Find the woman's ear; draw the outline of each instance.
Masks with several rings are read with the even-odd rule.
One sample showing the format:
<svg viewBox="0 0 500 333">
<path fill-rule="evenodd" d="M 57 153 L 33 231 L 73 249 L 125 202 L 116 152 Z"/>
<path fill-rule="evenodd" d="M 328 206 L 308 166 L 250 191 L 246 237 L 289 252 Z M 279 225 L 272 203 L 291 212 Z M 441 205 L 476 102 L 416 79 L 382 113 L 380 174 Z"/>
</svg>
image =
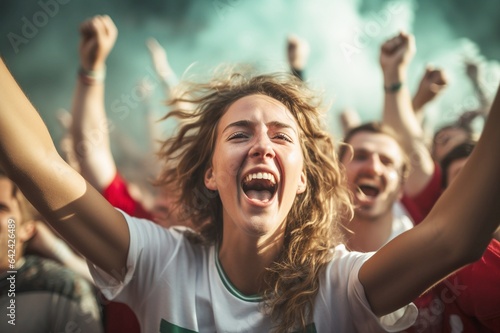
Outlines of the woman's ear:
<svg viewBox="0 0 500 333">
<path fill-rule="evenodd" d="M 305 192 L 305 191 L 307 187 L 307 178 L 304 172 L 302 170 L 300 177 L 297 192 L 295 193 L 299 194 Z"/>
<path fill-rule="evenodd" d="M 213 168 L 211 167 L 210 167 L 206 170 L 204 180 L 205 185 L 208 189 L 213 191 L 217 191 L 217 185 L 215 180 L 215 176 L 213 172 Z"/>
</svg>

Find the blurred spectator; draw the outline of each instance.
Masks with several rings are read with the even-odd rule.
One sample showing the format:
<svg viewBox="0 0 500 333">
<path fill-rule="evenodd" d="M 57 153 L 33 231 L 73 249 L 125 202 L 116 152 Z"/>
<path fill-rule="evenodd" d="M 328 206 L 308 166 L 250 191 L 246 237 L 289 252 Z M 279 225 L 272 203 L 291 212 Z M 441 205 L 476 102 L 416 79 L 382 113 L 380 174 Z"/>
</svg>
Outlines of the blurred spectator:
<svg viewBox="0 0 500 333">
<path fill-rule="evenodd" d="M 26 333 L 79 331 L 80 332 L 103 332 L 103 326 L 100 309 L 92 285 L 80 275 L 54 261 L 35 255 L 25 255 L 24 248 L 35 232 L 35 222 L 31 219 L 30 206 L 18 187 L 0 170 L 0 307 L 8 312 L 0 322 L 0 331 L 5 332 L 15 332 Z"/>
</svg>

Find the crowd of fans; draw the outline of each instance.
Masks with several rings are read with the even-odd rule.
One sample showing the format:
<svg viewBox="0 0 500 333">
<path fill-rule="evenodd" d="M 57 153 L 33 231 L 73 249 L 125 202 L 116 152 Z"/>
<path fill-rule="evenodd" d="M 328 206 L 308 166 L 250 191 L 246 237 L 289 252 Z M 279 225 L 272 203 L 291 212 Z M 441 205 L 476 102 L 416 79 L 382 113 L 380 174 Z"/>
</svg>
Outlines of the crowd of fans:
<svg viewBox="0 0 500 333">
<path fill-rule="evenodd" d="M 42 142 L 48 139 L 38 132 L 41 124 L 25 125 L 25 118 L 4 117 L 22 104 L 7 82 L 0 85 L 1 123 L 13 124 L 11 133 L 1 128 L 2 172 L 0 176 L 0 238 L 1 309 L 8 309 L 11 271 L 16 271 L 16 326 L 2 318 L 1 332 L 107 332 L 206 332 L 224 328 L 236 332 L 256 332 L 274 322 L 276 331 L 338 331 L 379 332 L 500 332 L 500 229 L 498 225 L 498 155 L 495 149 L 500 106 L 485 96 L 479 64 L 469 62 L 463 66 L 471 82 L 449 82 L 445 71 L 427 66 L 414 95 L 408 90 L 408 68 L 416 51 L 414 35 L 402 32 L 380 45 L 380 68 L 383 74 L 384 104 L 380 120 L 367 122 L 353 109 L 344 110 L 339 116 L 344 138 L 333 144 L 327 132 L 316 123 L 312 97 L 293 89 L 307 90 L 307 60 L 311 51 L 306 40 L 292 35 L 287 39 L 288 81 L 259 76 L 248 84 L 243 74 L 227 74 L 231 78 L 193 87 L 180 82 L 169 64 L 165 50 L 154 38 L 145 42 L 168 103 L 160 106 L 177 118 L 179 131 L 171 138 L 160 137 L 154 107 L 147 101 L 152 91 L 145 81 L 141 85 L 149 146 L 143 151 L 130 151 L 126 160 L 117 161 L 110 147 L 113 140 L 129 148 L 133 145 L 107 122 L 105 99 L 106 61 L 119 34 L 110 16 L 96 16 L 80 24 L 79 66 L 71 112 L 57 114 L 65 133 L 57 148 L 67 166 L 51 167 L 53 178 L 29 165 L 31 160 L 14 154 L 30 146 L 11 144 L 18 134 L 32 132 L 20 141 Z M 241 185 L 250 201 L 265 207 L 277 191 L 289 205 L 286 215 L 279 215 L 286 227 L 264 225 L 258 218 L 249 218 L 251 226 L 222 222 L 239 216 L 227 202 L 241 199 L 229 189 L 238 171 L 215 159 L 238 158 L 242 146 L 260 136 L 261 124 L 251 116 L 243 121 L 235 115 L 248 113 L 260 118 L 267 108 L 279 115 L 265 123 L 269 144 L 258 138 L 248 150 L 248 158 L 271 158 L 288 177 L 263 168 L 247 174 Z M 424 127 L 426 105 L 439 97 L 449 84 L 472 84 L 480 102 L 479 110 L 465 110 L 454 122 L 436 129 L 429 140 Z M 269 255 L 244 257 L 249 271 L 240 267 L 228 253 L 251 245 L 240 232 L 254 240 L 257 228 L 261 239 L 254 250 L 258 255 L 276 247 Z M 239 300 L 256 304 L 256 309 L 241 308 L 217 293 L 211 270 L 219 274 L 224 286 Z M 198 247 L 186 247 L 181 235 L 215 249 L 215 262 L 209 249 L 198 257 Z M 486 138 L 471 125 L 477 118 L 492 124 Z M 9 224 L 16 220 L 16 250 L 9 252 Z M 445 242 L 429 229 L 455 239 L 452 244 L 462 257 L 438 242 Z M 205 280 L 207 291 L 183 290 L 189 282 Z M 353 270 L 349 282 L 332 278 L 334 270 Z M 33 160 L 54 154 L 41 144 Z M 101 196 L 122 215 L 122 221 L 110 212 Z M 79 174 L 98 194 L 81 188 Z M 340 312 L 319 324 L 318 318 L 334 310 Z M 298 158 L 292 146 L 307 151 L 307 158 Z M 283 110 L 296 108 L 298 115 L 280 116 Z M 88 228 L 68 227 L 91 219 Z M 150 289 L 153 284 L 169 284 L 170 288 Z M 69 180 L 64 186 L 57 183 L 60 176 Z M 291 188 L 275 190 L 281 181 Z M 333 184 L 339 187 L 334 192 L 323 188 Z M 133 217 L 153 221 L 155 227 Z M 203 267 L 199 272 L 185 262 Z M 150 243 L 161 249 L 145 250 Z M 157 228 L 167 229 L 164 237 Z M 161 245 L 169 251 L 162 255 Z"/>
</svg>

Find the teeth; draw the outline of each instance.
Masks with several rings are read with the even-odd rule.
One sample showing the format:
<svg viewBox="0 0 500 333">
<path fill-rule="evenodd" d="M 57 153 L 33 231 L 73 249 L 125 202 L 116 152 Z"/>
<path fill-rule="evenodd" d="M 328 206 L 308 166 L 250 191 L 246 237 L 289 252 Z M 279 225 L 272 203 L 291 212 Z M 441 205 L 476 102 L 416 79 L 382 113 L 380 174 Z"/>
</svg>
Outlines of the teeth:
<svg viewBox="0 0 500 333">
<path fill-rule="evenodd" d="M 248 182 L 252 180 L 253 179 L 265 179 L 269 180 L 272 184 L 275 184 L 276 182 L 274 175 L 270 174 L 272 173 L 259 172 L 257 173 L 250 174 L 245 177 L 245 182 Z"/>
</svg>

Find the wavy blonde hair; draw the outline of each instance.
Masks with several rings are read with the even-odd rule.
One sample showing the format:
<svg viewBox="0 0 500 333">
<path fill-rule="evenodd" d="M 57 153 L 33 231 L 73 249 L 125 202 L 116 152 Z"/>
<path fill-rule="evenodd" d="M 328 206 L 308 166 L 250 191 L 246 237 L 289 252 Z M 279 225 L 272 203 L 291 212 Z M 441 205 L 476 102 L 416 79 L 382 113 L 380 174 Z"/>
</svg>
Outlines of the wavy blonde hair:
<svg viewBox="0 0 500 333">
<path fill-rule="evenodd" d="M 168 104 L 175 107 L 164 118 L 176 117 L 182 121 L 176 134 L 164 142 L 159 154 L 167 164 L 159 179 L 160 183 L 169 187 L 178 194 L 182 215 L 198 227 L 204 242 L 215 243 L 222 239 L 222 202 L 216 193 L 208 190 L 204 184 L 205 171 L 211 166 L 212 154 L 215 147 L 218 123 L 231 104 L 242 97 L 255 94 L 265 95 L 280 101 L 295 118 L 299 128 L 299 138 L 304 157 L 304 169 L 307 179 L 307 188 L 305 192 L 296 196 L 293 206 L 287 216 L 284 247 L 280 255 L 267 271 L 265 277 L 268 288 L 264 293 L 264 311 L 270 315 L 277 331 L 286 332 L 293 328 L 305 330 L 306 325 L 312 320 L 314 299 L 319 289 L 319 273 L 331 259 L 334 246 L 342 242 L 341 220 L 352 218 L 352 207 L 344 176 L 340 169 L 332 138 L 325 128 L 320 100 L 302 81 L 287 73 L 257 75 L 253 73 L 230 70 L 218 75 L 207 83 L 191 83 L 181 88 L 184 94 L 170 100 Z M 185 109 L 176 107 L 187 103 L 193 107 Z"/>
</svg>

